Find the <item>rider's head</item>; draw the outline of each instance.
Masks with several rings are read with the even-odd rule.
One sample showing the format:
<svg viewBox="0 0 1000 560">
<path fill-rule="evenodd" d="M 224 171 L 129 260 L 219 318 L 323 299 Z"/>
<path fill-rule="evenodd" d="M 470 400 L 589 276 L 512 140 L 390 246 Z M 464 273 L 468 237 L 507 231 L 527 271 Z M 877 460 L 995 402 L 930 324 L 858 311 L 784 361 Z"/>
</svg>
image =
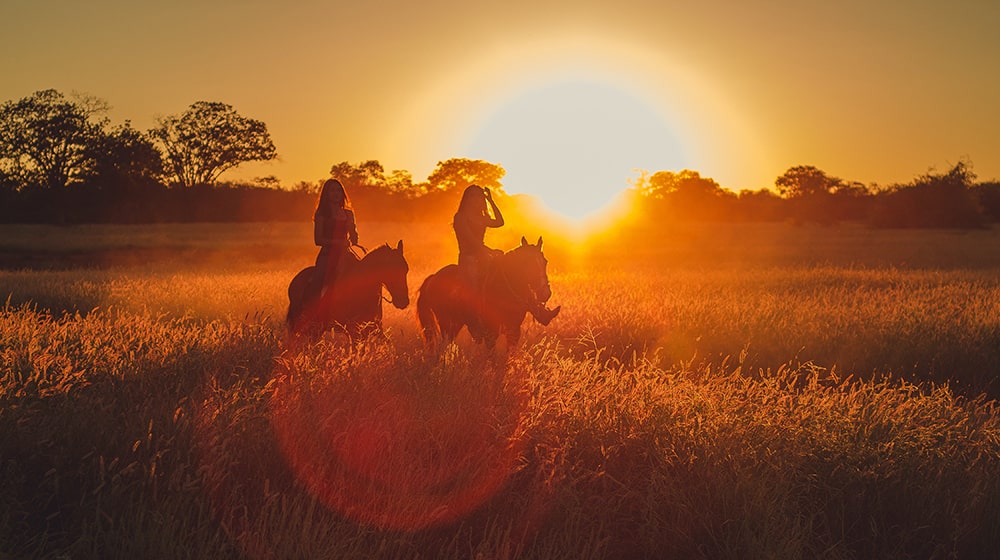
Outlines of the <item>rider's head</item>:
<svg viewBox="0 0 1000 560">
<path fill-rule="evenodd" d="M 321 208 L 335 207 L 340 208 L 350 208 L 350 203 L 346 191 L 339 180 L 331 178 L 325 182 L 322 188 L 318 205 Z"/>
<path fill-rule="evenodd" d="M 486 213 L 487 207 L 485 193 L 484 189 L 478 185 L 473 184 L 467 187 L 464 192 L 457 212 L 461 214 L 470 213 L 477 214 Z"/>
</svg>

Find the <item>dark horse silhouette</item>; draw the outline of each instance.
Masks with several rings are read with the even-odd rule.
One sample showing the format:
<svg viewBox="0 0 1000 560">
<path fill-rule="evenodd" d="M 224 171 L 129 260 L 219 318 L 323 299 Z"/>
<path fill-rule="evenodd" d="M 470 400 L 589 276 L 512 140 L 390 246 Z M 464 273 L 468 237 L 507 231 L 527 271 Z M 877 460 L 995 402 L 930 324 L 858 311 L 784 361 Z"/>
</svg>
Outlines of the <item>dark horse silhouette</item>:
<svg viewBox="0 0 1000 560">
<path fill-rule="evenodd" d="M 314 266 L 305 268 L 295 276 L 288 287 L 289 305 L 286 321 L 291 331 L 297 333 L 320 333 L 335 327 L 353 337 L 366 335 L 382 331 L 382 285 L 388 290 L 393 305 L 402 310 L 409 305 L 407 281 L 408 265 L 403 254 L 403 244 L 401 240 L 394 249 L 387 244 L 377 247 L 359 259 L 352 251 L 340 266 L 342 271 L 331 289 L 326 290 L 321 298 L 309 297 L 309 288 L 315 270 Z"/>
<path fill-rule="evenodd" d="M 493 347 L 501 334 L 505 336 L 509 348 L 519 342 L 521 325 L 528 311 L 540 302 L 544 303 L 552 296 L 546 271 L 547 261 L 542 252 L 542 238 L 534 246 L 522 237 L 520 246 L 493 259 L 484 267 L 478 285 L 474 285 L 455 264 L 448 265 L 426 278 L 419 291 L 417 302 L 417 313 L 425 343 L 429 348 L 436 349 L 441 342 L 446 343 L 455 338 L 463 327 L 467 327 L 474 341 Z"/>
</svg>

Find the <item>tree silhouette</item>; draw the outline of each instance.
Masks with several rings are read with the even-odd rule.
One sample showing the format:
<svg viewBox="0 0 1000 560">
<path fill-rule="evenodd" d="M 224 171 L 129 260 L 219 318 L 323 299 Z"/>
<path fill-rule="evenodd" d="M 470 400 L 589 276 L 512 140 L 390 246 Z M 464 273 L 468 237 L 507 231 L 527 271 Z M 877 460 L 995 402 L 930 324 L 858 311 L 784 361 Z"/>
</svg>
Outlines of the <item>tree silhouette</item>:
<svg viewBox="0 0 1000 560">
<path fill-rule="evenodd" d="M 986 223 L 987 217 L 973 186 L 975 176 L 969 162 L 961 161 L 944 174 L 927 173 L 915 179 L 912 184 L 892 187 L 878 196 L 878 206 L 872 221 L 876 225 L 886 227 L 921 228 L 933 227 L 950 228 L 979 228 Z"/>
<path fill-rule="evenodd" d="M 17 101 L 9 101 L 0 106 L 0 183 L 17 188 L 34 187 L 45 189 L 59 189 L 79 180 L 91 161 L 88 150 L 102 134 L 107 121 L 92 122 L 92 117 L 106 111 L 108 105 L 99 99 L 79 96 L 75 99 L 68 99 L 54 88 L 36 92 L 30 96 Z"/>
<path fill-rule="evenodd" d="M 352 164 L 346 161 L 333 165 L 330 170 L 331 176 L 339 180 L 348 192 L 352 193 L 368 187 L 380 187 L 386 183 L 384 168 L 378 160 L 368 160 L 356 165 Z"/>
<path fill-rule="evenodd" d="M 982 182 L 973 189 L 975 193 L 986 217 L 991 221 L 996 222 L 1000 222 L 1000 182 L 996 181 Z"/>
<path fill-rule="evenodd" d="M 668 216 L 673 219 L 721 219 L 730 217 L 732 205 L 736 202 L 736 194 L 724 189 L 713 179 L 700 176 L 699 172 L 686 169 L 679 172 L 660 171 L 650 174 L 646 171 L 641 171 L 639 178 L 631 181 L 639 195 L 645 198 L 647 205 L 652 205 L 648 213 L 663 219 Z"/>
<path fill-rule="evenodd" d="M 710 178 L 704 178 L 696 171 L 686 169 L 679 172 L 665 171 L 658 171 L 650 175 L 646 171 L 641 172 L 640 178 L 632 182 L 641 194 L 652 199 L 663 199 L 673 196 L 695 199 L 708 198 L 721 195 L 724 191 L 716 181 Z"/>
<path fill-rule="evenodd" d="M 127 120 L 125 124 L 96 138 L 88 147 L 86 152 L 91 161 L 91 165 L 85 174 L 84 182 L 94 185 L 115 188 L 126 188 L 144 184 L 149 185 L 159 183 L 164 171 L 162 155 L 147 135 L 131 127 Z"/>
<path fill-rule="evenodd" d="M 785 173 L 777 178 L 775 182 L 779 194 L 788 198 L 792 198 L 832 193 L 843 184 L 842 180 L 828 175 L 816 167 L 807 165 L 789 168 Z"/>
<path fill-rule="evenodd" d="M 801 220 L 823 224 L 831 224 L 846 220 L 863 220 L 867 214 L 865 202 L 869 193 L 862 183 L 850 182 L 829 175 L 814 166 L 796 166 L 789 169 L 775 180 L 775 185 L 779 193 L 787 199 L 790 216 L 795 220 Z"/>
<path fill-rule="evenodd" d="M 765 188 L 758 190 L 743 189 L 739 192 L 734 219 L 741 221 L 748 221 L 771 222 L 783 220 L 787 217 L 787 209 L 784 205 L 787 201 L 769 189 Z"/>
<path fill-rule="evenodd" d="M 168 171 L 179 185 L 186 186 L 214 184 L 222 173 L 246 162 L 272 160 L 278 156 L 265 123 L 242 116 L 229 104 L 200 101 L 193 104 L 181 115 L 164 117 L 158 120 L 158 125 L 149 132 L 163 145 Z"/>
<path fill-rule="evenodd" d="M 432 191 L 461 192 L 470 185 L 475 184 L 497 191 L 502 191 L 502 184 L 500 180 L 505 176 L 506 171 L 502 166 L 482 160 L 477 160 L 461 158 L 453 158 L 445 161 L 439 161 L 435 169 L 427 178 L 427 190 Z"/>
</svg>

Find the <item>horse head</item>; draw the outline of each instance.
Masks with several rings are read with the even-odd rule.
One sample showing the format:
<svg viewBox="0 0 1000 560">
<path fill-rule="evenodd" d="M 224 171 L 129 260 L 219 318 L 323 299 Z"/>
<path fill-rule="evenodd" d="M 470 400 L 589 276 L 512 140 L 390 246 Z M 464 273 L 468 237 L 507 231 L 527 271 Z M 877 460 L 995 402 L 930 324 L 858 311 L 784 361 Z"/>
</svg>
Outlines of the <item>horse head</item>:
<svg viewBox="0 0 1000 560">
<path fill-rule="evenodd" d="M 408 266 L 403 253 L 403 243 L 401 239 L 394 248 L 386 244 L 373 250 L 365 257 L 364 261 L 370 261 L 370 264 L 377 273 L 381 282 L 389 292 L 392 304 L 399 309 L 405 309 L 409 304 L 409 297 L 407 281 Z"/>
<path fill-rule="evenodd" d="M 537 244 L 531 244 L 522 236 L 520 246 L 508 253 L 511 257 L 513 273 L 530 291 L 539 302 L 546 302 L 552 294 L 547 275 L 547 260 L 542 252 L 542 237 L 538 238 Z"/>
</svg>

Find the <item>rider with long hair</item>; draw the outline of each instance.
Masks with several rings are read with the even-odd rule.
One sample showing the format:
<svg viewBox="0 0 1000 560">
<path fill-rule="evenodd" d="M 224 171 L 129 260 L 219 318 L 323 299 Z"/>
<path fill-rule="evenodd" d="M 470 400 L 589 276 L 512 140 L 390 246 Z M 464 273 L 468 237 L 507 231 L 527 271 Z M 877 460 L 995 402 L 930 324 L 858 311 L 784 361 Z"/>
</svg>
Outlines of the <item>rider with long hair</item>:
<svg viewBox="0 0 1000 560">
<path fill-rule="evenodd" d="M 489 190 L 476 185 L 471 185 L 465 189 L 457 211 L 454 216 L 453 224 L 459 248 L 458 266 L 471 277 L 478 277 L 480 269 L 492 259 L 503 254 L 500 250 L 490 248 L 485 245 L 485 235 L 487 228 L 498 228 L 504 225 L 504 219 Z"/>
<path fill-rule="evenodd" d="M 331 286 L 335 281 L 341 262 L 348 253 L 351 246 L 359 243 L 354 212 L 347 194 L 341 182 L 336 179 L 329 179 L 323 184 L 314 215 L 314 243 L 321 247 L 315 265 L 316 272 L 312 289 L 313 296 L 321 295 L 328 280 Z"/>
<path fill-rule="evenodd" d="M 485 243 L 485 235 L 487 228 L 499 228 L 505 224 L 502 214 L 494 201 L 490 189 L 473 184 L 466 188 L 453 219 L 453 224 L 459 248 L 458 267 L 464 274 L 467 280 L 474 284 L 480 282 L 483 274 L 488 268 L 493 259 L 503 255 L 502 251 L 488 247 Z M 534 302 L 531 313 L 540 324 L 547 325 L 559 313 L 561 306 L 550 310 L 541 302 Z"/>
</svg>

